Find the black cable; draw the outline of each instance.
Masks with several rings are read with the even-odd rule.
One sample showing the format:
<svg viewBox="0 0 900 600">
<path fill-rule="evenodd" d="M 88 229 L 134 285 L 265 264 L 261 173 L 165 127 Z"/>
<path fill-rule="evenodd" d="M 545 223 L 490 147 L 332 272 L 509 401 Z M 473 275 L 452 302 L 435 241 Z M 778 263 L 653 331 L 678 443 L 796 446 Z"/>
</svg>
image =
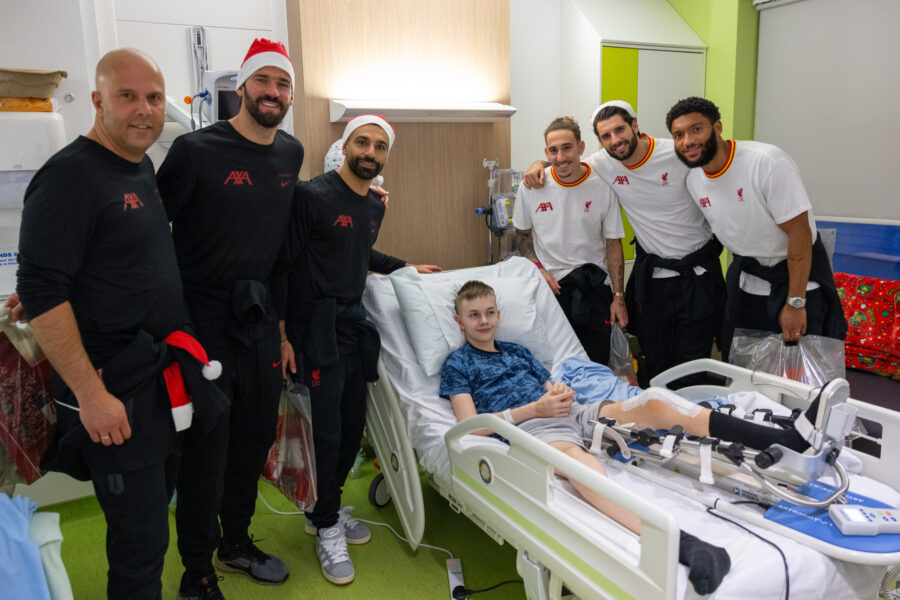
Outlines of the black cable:
<svg viewBox="0 0 900 600">
<path fill-rule="evenodd" d="M 711 515 L 737 526 L 743 530 L 775 548 L 781 556 L 784 565 L 785 585 L 785 600 L 790 600 L 790 584 L 789 571 L 786 556 L 780 547 L 776 544 L 735 521 L 714 512 L 719 499 L 717 499 L 713 507 L 707 507 L 707 512 Z M 737 501 L 732 504 L 755 504 L 762 507 L 767 508 L 766 504 L 754 501 Z"/>
<path fill-rule="evenodd" d="M 506 580 L 489 587 L 481 589 L 469 589 L 462 586 L 458 586 L 452 590 L 452 597 L 456 600 L 465 600 L 470 596 L 480 593 L 490 591 L 504 585 L 512 583 L 519 583 L 524 585 L 524 581 L 520 579 L 512 579 L 510 580 Z"/>
</svg>

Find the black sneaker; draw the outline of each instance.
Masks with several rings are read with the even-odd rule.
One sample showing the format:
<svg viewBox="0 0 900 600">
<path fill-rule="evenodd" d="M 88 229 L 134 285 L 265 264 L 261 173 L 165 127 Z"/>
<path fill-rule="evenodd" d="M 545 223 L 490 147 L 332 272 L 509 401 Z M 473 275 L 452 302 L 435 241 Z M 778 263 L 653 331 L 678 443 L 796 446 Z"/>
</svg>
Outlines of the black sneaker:
<svg viewBox="0 0 900 600">
<path fill-rule="evenodd" d="M 289 572 L 285 564 L 279 559 L 258 549 L 252 537 L 242 543 L 232 544 L 223 539 L 220 543 L 214 562 L 216 567 L 223 571 L 244 573 L 255 582 L 266 585 L 279 585 L 287 579 Z"/>
<path fill-rule="evenodd" d="M 187 573 L 185 573 L 180 584 L 178 596 L 178 600 L 226 600 L 218 587 L 218 581 L 222 581 L 223 577 L 214 575 L 208 576 L 192 581 L 187 581 Z"/>
</svg>

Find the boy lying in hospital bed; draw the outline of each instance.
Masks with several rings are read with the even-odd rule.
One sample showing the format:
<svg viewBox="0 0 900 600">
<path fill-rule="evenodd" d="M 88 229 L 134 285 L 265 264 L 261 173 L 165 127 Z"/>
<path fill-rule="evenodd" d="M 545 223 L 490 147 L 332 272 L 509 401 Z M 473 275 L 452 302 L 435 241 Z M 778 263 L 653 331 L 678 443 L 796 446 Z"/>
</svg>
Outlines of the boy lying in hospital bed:
<svg viewBox="0 0 900 600">
<path fill-rule="evenodd" d="M 801 452 L 809 446 L 796 430 L 769 427 L 704 408 L 662 390 L 652 389 L 624 402 L 604 401 L 592 404 L 573 404 L 575 392 L 563 383 L 550 383 L 549 374 L 528 349 L 517 344 L 496 341 L 495 336 L 500 317 L 493 288 L 479 281 L 469 281 L 461 287 L 455 299 L 456 320 L 467 342 L 448 356 L 441 373 L 440 395 L 449 399 L 456 417 L 460 421 L 480 413 L 494 413 L 589 467 L 605 474 L 603 465 L 585 450 L 583 439 L 594 429 L 591 420 L 610 418 L 622 423 L 632 422 L 658 429 L 669 429 L 680 424 L 686 433 L 738 442 L 762 450 L 776 443 Z M 712 593 L 730 569 L 730 559 L 726 551 L 681 531 L 679 561 L 689 567 L 689 579 L 698 594 Z M 570 481 L 584 498 L 603 513 L 639 535 L 640 518 L 576 481 Z M 806 415 L 816 415 L 817 401 L 807 411 Z M 492 431 L 484 430 L 478 434 L 491 435 Z"/>
</svg>

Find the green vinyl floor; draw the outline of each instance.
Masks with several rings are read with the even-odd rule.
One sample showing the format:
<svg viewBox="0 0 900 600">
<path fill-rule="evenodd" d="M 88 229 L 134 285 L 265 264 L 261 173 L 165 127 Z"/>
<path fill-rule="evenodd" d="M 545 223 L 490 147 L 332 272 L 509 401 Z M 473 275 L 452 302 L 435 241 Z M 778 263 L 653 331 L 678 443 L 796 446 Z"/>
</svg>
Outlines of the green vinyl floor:
<svg viewBox="0 0 900 600">
<path fill-rule="evenodd" d="M 250 532 L 262 540 L 260 548 L 283 559 L 291 571 L 290 578 L 281 586 L 259 586 L 241 574 L 225 573 L 220 586 L 227 600 L 338 599 L 344 600 L 449 599 L 445 553 L 421 547 L 414 552 L 384 527 L 371 526 L 373 537 L 369 544 L 349 547 L 356 572 L 356 581 L 346 586 L 334 586 L 322 577 L 314 551 L 314 537 L 305 533 L 303 515 L 275 515 L 259 499 Z M 499 546 L 464 516 L 454 513 L 443 498 L 429 486 L 424 485 L 423 492 L 427 516 L 423 543 L 445 548 L 461 559 L 466 585 L 470 588 L 485 588 L 504 580 L 518 578 L 515 568 L 515 551 L 508 545 Z M 105 555 L 105 521 L 94 497 L 51 506 L 47 510 L 61 513 L 62 556 L 77 600 L 100 600 L 105 597 L 107 563 Z M 377 471 L 370 460 L 362 465 L 360 479 L 348 479 L 342 502 L 356 507 L 353 514 L 358 518 L 387 523 L 403 534 L 393 504 L 379 510 L 368 502 L 368 488 Z M 176 546 L 174 517 L 170 513 L 170 543 L 163 575 L 163 599 L 175 599 L 182 569 Z M 524 599 L 523 585 L 513 583 L 473 597 L 480 600 Z M 275 510 L 291 511 L 295 508 L 271 485 L 261 482 L 258 489 Z"/>
</svg>

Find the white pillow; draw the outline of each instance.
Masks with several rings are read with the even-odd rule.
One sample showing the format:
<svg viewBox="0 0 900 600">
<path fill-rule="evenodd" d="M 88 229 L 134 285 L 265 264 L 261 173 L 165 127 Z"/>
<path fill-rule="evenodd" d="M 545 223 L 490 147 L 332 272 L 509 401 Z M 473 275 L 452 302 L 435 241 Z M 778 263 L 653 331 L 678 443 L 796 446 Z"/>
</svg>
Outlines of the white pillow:
<svg viewBox="0 0 900 600">
<path fill-rule="evenodd" d="M 394 272 L 389 277 L 394 288 L 402 313 L 405 327 L 412 343 L 418 362 L 428 376 L 439 374 L 444 362 L 449 354 L 463 344 L 464 336 L 455 320 L 454 298 L 465 280 L 453 281 L 437 279 L 430 279 L 428 275 L 421 276 L 412 268 L 405 268 Z M 494 288 L 501 317 L 497 332 L 497 340 L 517 343 L 527 347 L 545 366 L 552 363 L 552 354 L 546 346 L 547 335 L 542 321 L 538 316 L 534 296 L 541 282 L 535 278 L 508 277 L 504 278 L 485 278 L 480 280 Z"/>
</svg>

